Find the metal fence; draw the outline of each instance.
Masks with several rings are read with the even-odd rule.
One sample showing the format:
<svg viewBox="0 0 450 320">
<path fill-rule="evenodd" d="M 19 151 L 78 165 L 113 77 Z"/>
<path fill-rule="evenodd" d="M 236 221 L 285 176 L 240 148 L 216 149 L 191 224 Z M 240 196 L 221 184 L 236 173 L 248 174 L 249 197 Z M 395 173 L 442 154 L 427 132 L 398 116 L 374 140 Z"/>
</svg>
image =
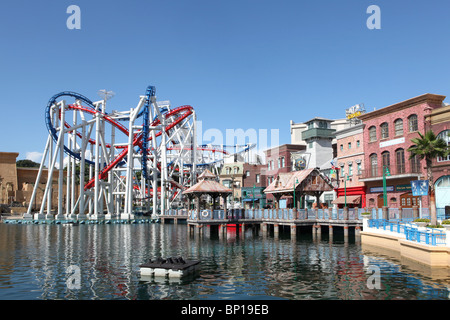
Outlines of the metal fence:
<svg viewBox="0 0 450 320">
<path fill-rule="evenodd" d="M 422 243 L 433 246 L 444 245 L 446 244 L 446 234 L 444 230 L 437 230 L 433 228 L 427 228 L 424 230 L 419 230 L 417 226 L 407 222 L 393 221 L 382 219 L 369 219 L 368 224 L 369 228 L 375 228 L 398 233 L 404 235 L 406 240 Z"/>
</svg>

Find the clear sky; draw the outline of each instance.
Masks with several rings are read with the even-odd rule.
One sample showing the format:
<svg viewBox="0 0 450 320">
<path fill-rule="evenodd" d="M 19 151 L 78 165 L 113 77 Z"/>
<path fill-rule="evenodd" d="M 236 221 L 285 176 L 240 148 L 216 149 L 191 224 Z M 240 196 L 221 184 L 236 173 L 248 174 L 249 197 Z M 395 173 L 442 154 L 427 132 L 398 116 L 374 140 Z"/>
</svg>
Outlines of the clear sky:
<svg viewBox="0 0 450 320">
<path fill-rule="evenodd" d="M 135 106 L 148 85 L 156 85 L 158 100 L 171 100 L 173 106 L 193 105 L 204 129 L 215 128 L 224 132 L 228 129 L 279 129 L 279 144 L 290 143 L 289 121 L 303 122 L 317 116 L 335 119 L 344 117 L 346 108 L 363 102 L 367 109 L 380 108 L 427 92 L 445 95 L 450 94 L 450 34 L 450 1 L 356 0 L 324 0 L 320 1 L 282 0 L 163 0 L 93 1 L 75 0 L 3 1 L 0 11 L 0 106 L 1 110 L 0 133 L 0 151 L 20 152 L 18 159 L 25 159 L 27 152 L 43 152 L 47 135 L 44 117 L 45 106 L 52 95 L 67 90 L 78 92 L 96 101 L 98 89 L 114 90 L 116 95 L 110 102 L 116 110 L 126 110 Z M 66 27 L 67 7 L 74 4 L 81 8 L 81 30 L 70 30 Z M 369 30 L 365 24 L 370 15 L 366 11 L 371 4 L 381 8 L 381 30 Z"/>
</svg>

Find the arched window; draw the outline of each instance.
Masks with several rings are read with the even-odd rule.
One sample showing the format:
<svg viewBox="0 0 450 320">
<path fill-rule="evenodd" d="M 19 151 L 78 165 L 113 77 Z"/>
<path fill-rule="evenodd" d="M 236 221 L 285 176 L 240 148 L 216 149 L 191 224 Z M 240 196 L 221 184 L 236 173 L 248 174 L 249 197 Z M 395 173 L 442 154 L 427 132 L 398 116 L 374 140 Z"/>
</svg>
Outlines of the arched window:
<svg viewBox="0 0 450 320">
<path fill-rule="evenodd" d="M 408 116 L 408 130 L 409 132 L 413 132 L 418 131 L 418 118 L 416 114 L 415 114 Z"/>
<path fill-rule="evenodd" d="M 398 119 L 394 121 L 395 132 L 395 136 L 402 136 L 403 134 L 403 121 L 402 119 Z"/>
<path fill-rule="evenodd" d="M 370 175 L 371 177 L 375 177 L 378 176 L 378 163 L 377 154 L 374 154 L 370 155 Z"/>
<path fill-rule="evenodd" d="M 386 168 L 390 170 L 390 153 L 387 151 L 386 151 L 381 154 L 382 155 L 382 159 L 383 171 L 385 167 Z"/>
<path fill-rule="evenodd" d="M 380 125 L 381 133 L 381 139 L 385 139 L 389 138 L 389 126 L 387 122 L 385 122 Z"/>
<path fill-rule="evenodd" d="M 420 167 L 420 157 L 417 155 L 412 156 L 411 154 L 410 159 L 411 173 L 419 173 L 421 172 Z M 412 145 L 410 148 L 413 147 Z"/>
<path fill-rule="evenodd" d="M 369 130 L 369 142 L 373 142 L 377 140 L 376 129 L 376 127 L 375 126 L 371 126 L 368 130 Z"/>
<path fill-rule="evenodd" d="M 446 145 L 450 145 L 450 140 L 449 133 L 450 135 L 450 130 L 445 130 L 443 131 L 437 135 L 437 138 L 441 138 L 443 140 L 448 144 Z M 450 161 L 450 155 L 446 157 L 437 157 L 437 161 L 440 162 L 446 161 Z"/>
<path fill-rule="evenodd" d="M 405 164 L 404 149 L 400 149 L 402 148 L 395 150 L 396 162 L 396 172 L 397 174 L 401 174 L 405 173 Z"/>
<path fill-rule="evenodd" d="M 450 176 L 447 175 L 440 178 L 436 181 L 435 186 L 436 188 L 441 187 L 450 187 Z"/>
</svg>

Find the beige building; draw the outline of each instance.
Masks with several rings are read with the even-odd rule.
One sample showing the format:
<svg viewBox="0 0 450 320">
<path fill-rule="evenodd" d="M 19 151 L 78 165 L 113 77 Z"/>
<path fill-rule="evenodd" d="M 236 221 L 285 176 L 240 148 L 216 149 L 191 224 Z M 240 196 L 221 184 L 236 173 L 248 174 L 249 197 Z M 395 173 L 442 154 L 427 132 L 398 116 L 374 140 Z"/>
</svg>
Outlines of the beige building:
<svg viewBox="0 0 450 320">
<path fill-rule="evenodd" d="M 15 212 L 24 213 L 28 207 L 36 180 L 38 174 L 39 168 L 17 168 L 16 163 L 19 153 L 13 152 L 0 152 L 0 204 L 4 204 L 10 206 Z M 34 204 L 34 208 L 39 208 L 41 204 L 48 175 L 48 170 L 44 169 L 35 198 Z M 53 176 L 52 201 L 52 208 L 57 208 L 58 195 L 57 190 L 59 173 L 55 169 Z M 67 190 L 64 186 L 64 192 Z"/>
</svg>

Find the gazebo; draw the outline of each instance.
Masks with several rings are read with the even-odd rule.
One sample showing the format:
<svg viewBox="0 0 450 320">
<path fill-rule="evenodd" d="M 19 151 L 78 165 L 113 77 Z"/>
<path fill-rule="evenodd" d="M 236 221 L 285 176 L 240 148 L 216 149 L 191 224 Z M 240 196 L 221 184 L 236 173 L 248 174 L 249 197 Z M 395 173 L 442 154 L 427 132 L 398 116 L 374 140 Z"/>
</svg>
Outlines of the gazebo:
<svg viewBox="0 0 450 320">
<path fill-rule="evenodd" d="M 224 206 L 225 216 L 226 216 L 227 207 L 227 203 L 226 198 L 232 193 L 231 189 L 227 188 L 216 181 L 216 176 L 210 171 L 207 168 L 198 178 L 199 182 L 182 192 L 187 196 L 188 200 L 188 208 L 190 208 L 191 202 L 193 200 L 195 200 L 195 207 L 198 213 L 200 210 L 200 199 L 202 195 L 208 195 L 212 197 L 213 201 L 213 210 L 215 209 L 217 197 L 222 197 L 224 202 Z"/>
<path fill-rule="evenodd" d="M 302 195 L 310 195 L 316 197 L 317 204 L 319 207 L 319 196 L 325 191 L 332 191 L 333 187 L 329 181 L 328 181 L 322 176 L 317 168 L 307 169 L 298 171 L 283 173 L 279 173 L 275 180 L 263 191 L 267 194 L 272 194 L 276 201 L 276 208 L 278 208 L 279 199 L 284 196 L 291 196 L 295 193 L 295 205 L 298 210 Z"/>
</svg>

